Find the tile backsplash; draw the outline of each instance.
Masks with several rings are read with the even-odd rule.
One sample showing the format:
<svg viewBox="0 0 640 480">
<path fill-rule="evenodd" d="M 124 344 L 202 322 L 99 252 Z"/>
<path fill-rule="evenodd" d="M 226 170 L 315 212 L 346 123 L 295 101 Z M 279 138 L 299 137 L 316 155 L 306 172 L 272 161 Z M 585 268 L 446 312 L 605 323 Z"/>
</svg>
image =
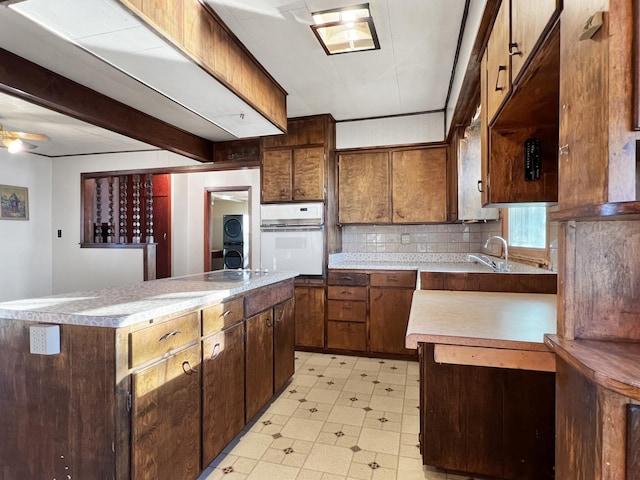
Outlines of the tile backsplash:
<svg viewBox="0 0 640 480">
<path fill-rule="evenodd" d="M 484 243 L 489 237 L 495 235 L 501 235 L 501 220 L 483 222 L 459 224 L 399 225 L 368 225 L 342 226 L 342 252 L 347 253 L 465 253 L 482 252 L 490 255 L 499 256 L 501 252 L 501 246 L 499 242 L 492 242 L 485 250 Z M 557 270 L 557 243 L 558 232 L 557 223 L 550 223 L 550 269 Z"/>
</svg>

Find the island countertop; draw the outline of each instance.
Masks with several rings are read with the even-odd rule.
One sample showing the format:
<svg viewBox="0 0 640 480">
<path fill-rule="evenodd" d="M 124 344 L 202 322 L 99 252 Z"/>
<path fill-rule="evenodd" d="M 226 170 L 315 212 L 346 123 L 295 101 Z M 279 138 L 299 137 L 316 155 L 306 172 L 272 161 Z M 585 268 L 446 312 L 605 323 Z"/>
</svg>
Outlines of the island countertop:
<svg viewBox="0 0 640 480">
<path fill-rule="evenodd" d="M 206 305 L 218 302 L 226 298 L 268 285 L 293 278 L 299 274 L 295 272 L 274 272 L 239 270 L 222 270 L 212 272 L 155 280 L 123 286 L 0 303 L 0 318 L 46 323 L 69 324 L 118 328 L 153 319 L 162 316 L 200 308 Z"/>
<path fill-rule="evenodd" d="M 544 342 L 544 335 L 556 333 L 556 294 L 504 293 L 468 291 L 452 291 L 420 290 L 414 292 L 407 331 L 405 346 L 409 348 L 416 348 L 419 342 L 465 346 L 520 350 L 549 351 Z"/>
</svg>

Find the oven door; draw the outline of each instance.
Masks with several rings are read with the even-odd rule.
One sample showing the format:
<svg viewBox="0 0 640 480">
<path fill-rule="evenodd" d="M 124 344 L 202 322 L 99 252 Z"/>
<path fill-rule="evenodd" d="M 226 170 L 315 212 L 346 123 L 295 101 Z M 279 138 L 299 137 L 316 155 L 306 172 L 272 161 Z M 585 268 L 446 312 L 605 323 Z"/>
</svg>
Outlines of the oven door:
<svg viewBox="0 0 640 480">
<path fill-rule="evenodd" d="M 304 275 L 322 275 L 324 260 L 324 237 L 323 226 L 305 227 L 261 227 L 261 268 L 273 271 L 294 271 Z"/>
</svg>

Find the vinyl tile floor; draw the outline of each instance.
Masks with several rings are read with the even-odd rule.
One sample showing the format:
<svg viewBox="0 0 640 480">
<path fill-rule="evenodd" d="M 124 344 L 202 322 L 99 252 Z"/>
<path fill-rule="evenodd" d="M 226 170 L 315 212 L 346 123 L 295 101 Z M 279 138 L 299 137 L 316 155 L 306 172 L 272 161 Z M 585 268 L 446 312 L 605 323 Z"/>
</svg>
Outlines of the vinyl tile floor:
<svg viewBox="0 0 640 480">
<path fill-rule="evenodd" d="M 296 352 L 295 373 L 282 392 L 261 411 L 201 475 L 198 480 L 462 480 L 467 478 L 422 466 L 418 445 L 419 419 L 419 374 L 417 362 L 302 352 Z"/>
</svg>

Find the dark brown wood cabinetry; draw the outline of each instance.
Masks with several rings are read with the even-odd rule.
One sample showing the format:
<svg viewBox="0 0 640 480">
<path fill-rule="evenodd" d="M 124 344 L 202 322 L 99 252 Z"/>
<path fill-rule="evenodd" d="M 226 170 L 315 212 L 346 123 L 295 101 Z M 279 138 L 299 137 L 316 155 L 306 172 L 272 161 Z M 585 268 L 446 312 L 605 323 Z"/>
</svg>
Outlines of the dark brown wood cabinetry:
<svg viewBox="0 0 640 480">
<path fill-rule="evenodd" d="M 554 401 L 555 383 L 554 373 L 458 365 L 439 364 L 434 361 L 433 344 L 424 344 L 420 355 L 422 400 L 424 411 L 421 427 L 423 439 L 421 446 L 425 464 L 436 466 L 444 469 L 497 478 L 516 480 L 554 478 Z"/>
<path fill-rule="evenodd" d="M 416 285 L 416 271 L 407 271 L 405 272 L 375 272 L 370 274 L 369 301 L 370 305 L 369 324 L 370 333 L 369 351 L 374 352 L 402 354 L 412 355 L 416 353 L 414 349 L 405 349 L 404 343 L 413 293 Z"/>
<path fill-rule="evenodd" d="M 424 223 L 443 222 L 448 220 L 448 169 L 447 151 L 446 147 L 411 147 L 340 152 L 338 160 L 339 166 L 339 208 L 338 221 L 342 224 L 365 223 L 373 224 L 394 223 Z"/>
<path fill-rule="evenodd" d="M 415 350 L 404 349 L 404 341 L 413 291 L 416 283 L 416 271 L 373 271 L 331 270 L 328 275 L 327 298 L 327 348 L 382 355 L 415 355 Z"/>
<path fill-rule="evenodd" d="M 214 459 L 245 425 L 245 388 L 244 371 L 245 349 L 244 341 L 245 327 L 244 322 L 240 321 L 234 325 L 207 337 L 203 340 L 202 385 L 202 466 L 209 465 Z"/>
<path fill-rule="evenodd" d="M 200 362 L 201 355 L 200 345 L 196 344 L 157 362 L 132 375 L 132 424 L 131 450 L 132 478 L 150 480 L 165 478 L 192 480 L 200 473 L 200 438 L 201 426 L 200 407 L 201 403 Z"/>
<path fill-rule="evenodd" d="M 325 344 L 325 285 L 295 285 L 295 347 L 302 347 L 323 348 Z"/>
<path fill-rule="evenodd" d="M 560 49 L 558 19 L 561 3 L 554 0 L 547 0 L 534 4 L 520 0 L 502 2 L 481 63 L 482 138 L 482 175 L 483 205 L 495 206 L 528 203 L 552 204 L 558 201 L 558 114 Z M 540 156 L 540 165 L 536 172 L 529 175 L 524 171 L 527 142 L 538 141 L 539 153 L 534 153 L 530 158 Z"/>
<path fill-rule="evenodd" d="M 288 131 L 286 135 L 264 137 L 262 141 L 263 148 L 261 168 L 261 203 L 299 201 L 331 201 L 327 194 L 333 183 L 333 174 L 332 169 L 335 146 L 335 121 L 328 115 L 315 116 L 288 120 Z"/>
<path fill-rule="evenodd" d="M 273 392 L 273 311 L 271 309 L 246 319 L 246 355 L 245 364 L 246 394 L 245 421 L 249 421 L 271 397 Z"/>
<path fill-rule="evenodd" d="M 274 384 L 273 393 L 277 392 L 287 381 L 293 375 L 295 367 L 294 356 L 294 344 L 295 342 L 294 297 L 278 305 L 274 309 L 274 339 L 273 380 Z"/>
<path fill-rule="evenodd" d="M 0 319 L 0 363 L 7 368 L 0 369 L 0 390 L 12 394 L 0 396 L 0 409 L 11 414 L 0 416 L 0 427 L 7 448 L 0 448 L 0 470 L 6 479 L 63 478 L 69 475 L 82 478 L 145 479 L 194 479 L 245 426 L 245 390 L 248 415 L 254 414 L 272 397 L 274 376 L 279 384 L 285 383 L 293 372 L 293 279 L 247 291 L 244 297 L 236 297 L 193 311 L 118 328 L 64 324 L 60 326 L 61 354 L 48 356 L 29 354 L 29 321 Z M 245 340 L 245 309 L 247 336 Z"/>
</svg>

